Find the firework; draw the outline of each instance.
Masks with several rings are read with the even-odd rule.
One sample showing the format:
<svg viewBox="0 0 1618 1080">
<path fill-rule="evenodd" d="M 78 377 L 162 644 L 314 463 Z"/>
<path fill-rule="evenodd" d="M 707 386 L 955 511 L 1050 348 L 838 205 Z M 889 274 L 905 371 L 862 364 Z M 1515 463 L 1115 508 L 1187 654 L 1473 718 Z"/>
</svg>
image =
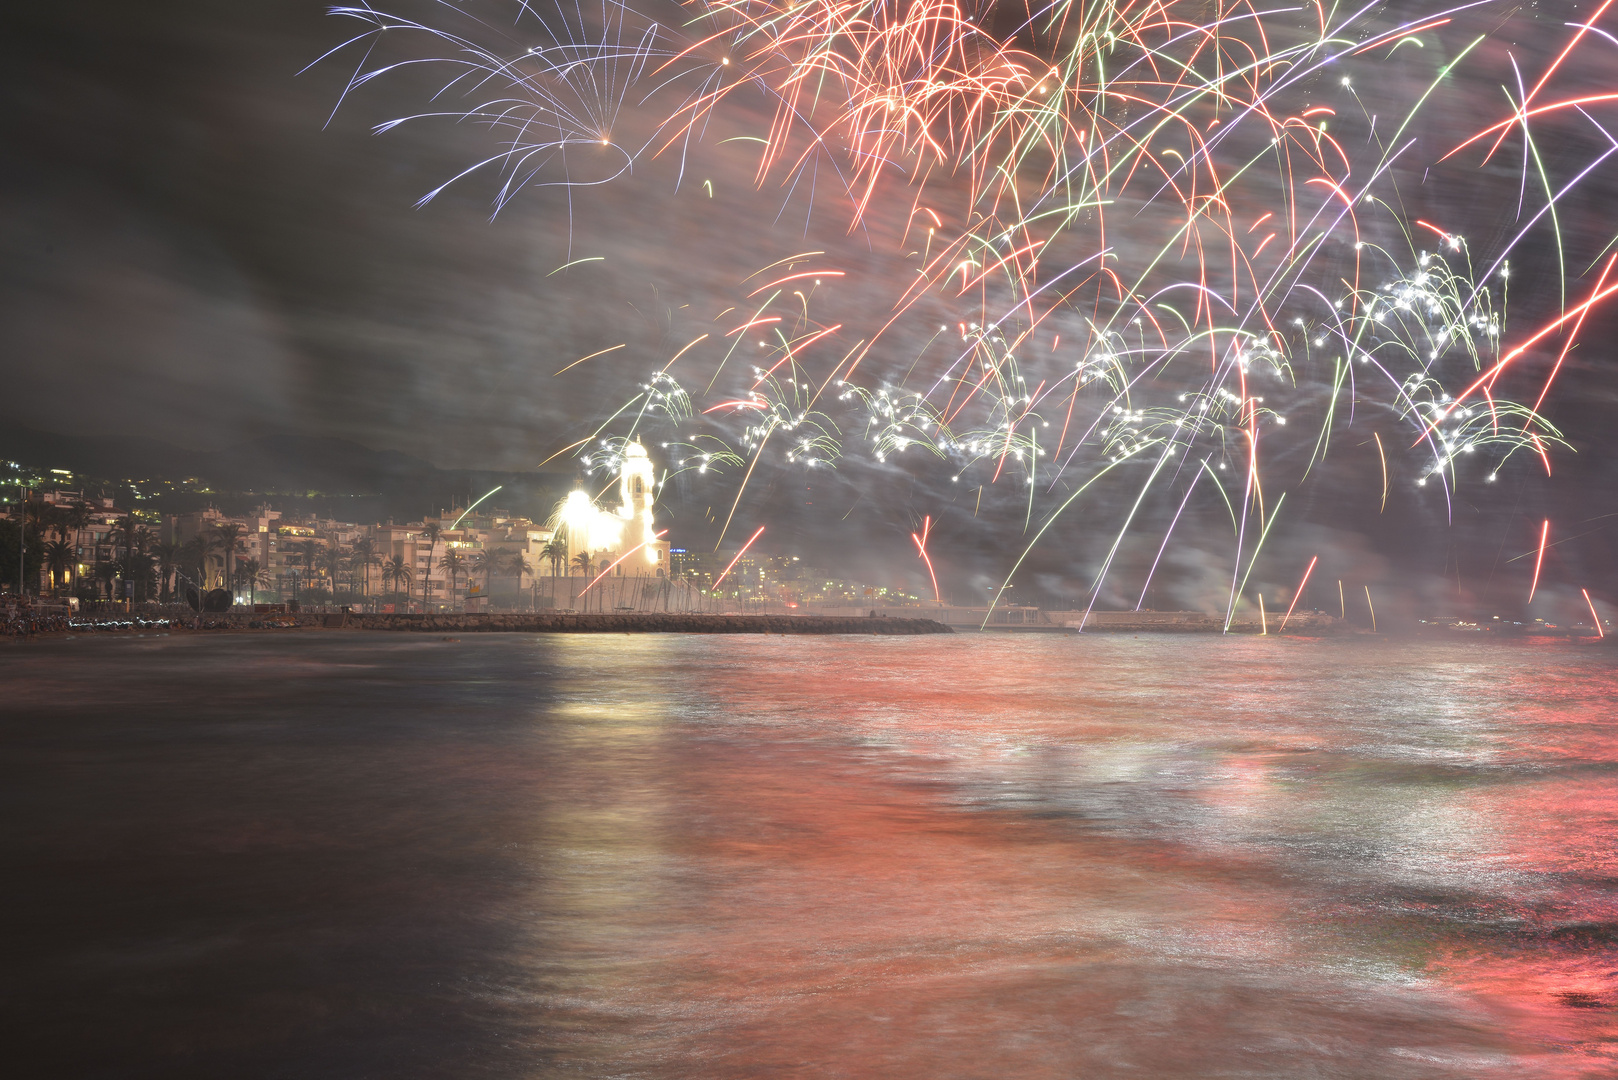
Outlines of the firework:
<svg viewBox="0 0 1618 1080">
<path fill-rule="evenodd" d="M 932 520 L 930 515 L 924 518 L 923 525 L 920 533 L 912 532 L 910 537 L 916 546 L 918 554 L 926 566 L 933 588 L 936 602 L 942 604 L 942 598 L 938 585 L 935 571 L 926 547 L 931 532 Z"/>
<path fill-rule="evenodd" d="M 1546 519 L 1542 524 L 1541 532 L 1535 560 L 1533 576 L 1528 595 L 1528 600 L 1531 604 L 1538 587 L 1544 556 L 1549 534 L 1550 521 Z"/>
<path fill-rule="evenodd" d="M 1309 579 L 1318 561 L 1318 555 L 1311 558 L 1308 566 L 1283 618 L 1281 629 L 1284 630 L 1298 601 L 1303 595 Z"/>
<path fill-rule="evenodd" d="M 765 530 L 766 526 L 760 526 L 744 545 L 738 550 L 736 554 L 726 566 L 724 570 L 714 582 L 710 589 L 717 592 L 719 586 L 754 542 L 760 538 Z"/>
<path fill-rule="evenodd" d="M 1476 260 L 1467 238 L 1444 224 L 1406 216 L 1399 178 L 1424 152 L 1411 130 L 1483 39 L 1460 40 L 1401 115 L 1375 115 L 1343 72 L 1356 56 L 1392 62 L 1457 29 L 1472 3 L 1387 25 L 1369 10 L 1312 11 L 1313 26 L 1239 2 L 1055 3 L 1037 9 L 918 0 L 908 4 L 821 0 L 687 0 L 685 25 L 670 29 L 618 3 L 586 11 L 517 0 L 502 22 L 431 4 L 465 22 L 453 28 L 368 7 L 333 9 L 367 26 L 352 44 L 393 49 L 401 33 L 446 49 L 359 63 L 352 86 L 418 64 L 445 71 L 437 100 L 461 103 L 441 114 L 488 124 L 502 146 L 449 182 L 496 169 L 496 210 L 531 183 L 591 186 L 619 177 L 644 156 L 701 154 L 703 130 L 721 113 L 767 107 L 755 179 L 796 192 L 805 176 L 836 176 L 853 226 L 892 221 L 914 272 L 895 284 L 886 315 L 856 336 L 825 291 L 846 273 L 823 252 L 800 252 L 770 263 L 715 303 L 714 325 L 644 377 L 585 442 L 585 468 L 612 472 L 626 442 L 644 434 L 664 440 L 671 472 L 726 486 L 722 541 L 761 473 L 835 469 L 852 454 L 874 467 L 979 488 L 1014 485 L 1026 542 L 1011 572 L 1087 499 L 1129 488 L 1105 528 L 1107 548 L 1087 587 L 1092 606 L 1127 545 L 1143 540 L 1158 552 L 1140 584 L 1142 603 L 1176 530 L 1198 504 L 1229 514 L 1229 623 L 1288 493 L 1306 483 L 1347 429 L 1370 428 L 1386 507 L 1393 472 L 1448 502 L 1457 484 L 1492 481 L 1520 455 L 1548 471 L 1561 434 L 1538 413 L 1590 311 L 1617 291 L 1608 257 L 1592 287 L 1571 302 L 1557 206 L 1618 148 L 1618 138 L 1567 177 L 1551 176 L 1536 148 L 1541 126 L 1579 115 L 1607 135 L 1589 111 L 1618 93 L 1558 93 L 1557 73 L 1607 38 L 1604 3 L 1501 117 L 1422 161 L 1523 150 L 1517 228 Z M 1551 230 L 1562 263 L 1560 311 L 1514 345 L 1507 326 L 1511 257 L 1537 230 Z M 1506 392 L 1514 363 L 1560 334 L 1561 351 L 1528 404 Z M 591 141 L 617 147 L 620 164 L 581 175 L 565 153 Z M 940 597 L 926 545 L 930 513 L 916 544 Z"/>
</svg>

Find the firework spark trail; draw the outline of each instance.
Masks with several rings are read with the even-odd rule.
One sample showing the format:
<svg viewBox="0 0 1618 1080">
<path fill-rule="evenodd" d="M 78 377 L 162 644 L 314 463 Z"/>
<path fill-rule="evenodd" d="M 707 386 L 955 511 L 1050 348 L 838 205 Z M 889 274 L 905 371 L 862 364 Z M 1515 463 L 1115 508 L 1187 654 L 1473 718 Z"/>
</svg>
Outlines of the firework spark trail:
<svg viewBox="0 0 1618 1080">
<path fill-rule="evenodd" d="M 667 534 L 668 530 L 664 529 L 655 534 L 652 541 L 643 541 L 626 551 L 606 567 L 579 593 L 581 597 L 603 578 L 607 576 L 610 571 L 636 552 L 646 547 L 648 543 L 655 542 Z"/>
<path fill-rule="evenodd" d="M 457 93 L 480 96 L 474 106 L 401 116 L 376 127 L 379 134 L 406 123 L 435 117 L 474 121 L 502 134 L 502 150 L 469 166 L 422 196 L 417 206 L 426 205 L 452 185 L 493 167 L 502 178 L 493 203 L 496 213 L 525 188 L 534 185 L 596 186 L 625 175 L 646 146 L 615 146 L 614 137 L 630 88 L 637 84 L 658 50 L 662 29 L 655 22 L 632 27 L 640 19 L 624 4 L 603 0 L 598 28 L 589 26 L 582 8 L 575 8 L 575 19 L 559 4 L 547 20 L 525 1 L 518 4 L 518 15 L 531 15 L 544 44 L 523 47 L 513 32 L 469 15 L 475 30 L 495 38 L 492 45 L 423 21 L 364 6 L 331 8 L 332 13 L 370 26 L 331 52 L 364 43 L 367 51 L 339 100 L 372 81 L 423 64 L 450 68 L 450 76 L 433 99 Z M 453 49 L 453 55 L 365 65 L 382 39 L 416 34 Z M 586 146 L 615 147 L 620 164 L 588 180 L 575 176 L 567 164 L 567 149 Z M 559 181 L 541 178 L 554 164 L 564 174 Z"/>
<path fill-rule="evenodd" d="M 1303 595 L 1310 576 L 1318 561 L 1318 554 L 1312 558 L 1294 595 L 1281 624 L 1281 630 L 1285 630 L 1288 621 L 1298 601 Z"/>
<path fill-rule="evenodd" d="M 915 532 L 911 532 L 911 537 L 917 548 L 920 557 L 926 565 L 935 595 L 935 602 L 942 605 L 941 595 L 933 565 L 926 548 L 931 529 L 931 515 L 925 517 L 923 527 L 919 535 Z"/>
<path fill-rule="evenodd" d="M 740 549 L 710 588 L 716 591 L 720 585 L 730 573 L 736 564 L 757 539 L 764 533 L 766 526 L 760 526 L 744 545 Z"/>
<path fill-rule="evenodd" d="M 1486 480 L 1523 448 L 1548 463 L 1559 434 L 1536 413 L 1561 365 L 1553 366 L 1531 408 L 1500 394 L 1502 377 L 1527 350 L 1571 322 L 1564 358 L 1591 310 L 1612 296 L 1613 257 L 1586 298 L 1507 352 L 1504 342 L 1506 255 L 1546 221 L 1561 246 L 1556 205 L 1618 147 L 1618 139 L 1560 188 L 1542 175 L 1543 204 L 1477 274 L 1465 238 L 1430 220 L 1404 221 L 1394 167 L 1417 143 L 1405 132 L 1481 37 L 1444 62 L 1387 141 L 1377 141 L 1373 115 L 1364 153 L 1352 151 L 1337 132 L 1351 117 L 1302 90 L 1338 60 L 1444 33 L 1475 2 L 1427 12 L 1391 27 L 1373 24 L 1371 7 L 1327 17 L 1301 35 L 1286 13 L 1199 2 L 1047 4 L 998 37 L 982 9 L 936 0 L 897 5 L 853 0 L 689 0 L 691 37 L 607 5 L 596 28 L 562 14 L 537 50 L 500 31 L 494 44 L 365 8 L 335 9 L 372 27 L 358 41 L 373 48 L 384 30 L 425 34 L 455 50 L 441 95 L 466 92 L 476 104 L 459 114 L 509 132 L 507 148 L 462 174 L 499 162 L 498 210 L 524 183 L 582 181 L 538 178 L 552 160 L 539 153 L 612 126 L 633 84 L 669 105 L 637 156 L 680 147 L 682 164 L 720 109 L 763 101 L 773 110 L 755 173 L 789 188 L 822 161 L 832 164 L 848 199 L 851 229 L 902 199 L 904 230 L 926 222 L 927 238 L 884 323 L 852 346 L 833 344 L 850 320 L 811 313 L 822 281 L 845 276 L 817 251 L 782 258 L 741 283 L 739 325 L 715 358 L 690 341 L 663 366 L 709 364 L 707 400 L 668 425 L 702 475 L 744 462 L 726 529 L 771 446 L 770 468 L 831 466 L 858 447 L 888 468 L 913 446 L 944 462 L 951 483 L 982 467 L 981 482 L 1027 485 L 1030 523 L 1038 477 L 1055 497 L 1018 564 L 1093 482 L 1156 449 L 1129 518 L 1160 481 L 1177 503 L 1145 588 L 1205 471 L 1231 514 L 1235 551 L 1229 616 L 1287 489 L 1301 481 L 1359 409 L 1374 404 L 1405 422 L 1431 459 L 1414 483 L 1436 478 L 1448 501 L 1466 455 L 1487 454 Z M 1534 124 L 1618 99 L 1618 93 L 1561 94 L 1552 82 L 1574 51 L 1604 37 L 1605 2 L 1501 120 L 1464 139 L 1446 157 L 1492 137 L 1487 158 L 1517 129 L 1524 139 L 1524 192 Z M 940 307 L 958 324 L 959 350 L 938 360 L 892 363 L 893 340 Z M 1318 426 L 1287 431 L 1286 400 L 1315 384 L 1330 389 Z M 730 358 L 757 332 L 763 355 L 743 389 L 718 386 Z M 1298 445 L 1313 446 L 1301 476 L 1265 464 Z M 403 61 L 363 59 L 350 87 L 399 69 Z M 1370 241 L 1363 231 L 1372 217 L 1409 250 Z M 641 396 L 616 411 L 642 423 L 651 397 Z M 1386 507 L 1390 460 L 1375 431 Z M 1478 376 L 1458 394 L 1445 390 L 1458 371 Z M 1126 520 L 1101 570 L 1104 578 L 1130 525 Z M 518 15 L 545 20 L 548 8 L 524 2 Z M 1364 107 L 1344 76 L 1341 105 Z M 1201 467 L 1162 471 L 1170 456 Z M 951 339 L 941 326 L 922 352 Z M 774 432 L 807 432 L 782 447 Z M 1442 255 L 1417 242 L 1430 232 Z"/>
<path fill-rule="evenodd" d="M 1542 525 L 1541 535 L 1537 551 L 1534 572 L 1527 601 L 1531 603 L 1536 592 L 1539 581 L 1548 538 L 1549 526 L 1549 520 L 1545 519 Z"/>
<path fill-rule="evenodd" d="M 1603 639 L 1605 636 L 1601 621 L 1595 609 L 1587 588 L 1581 588 L 1581 593 L 1586 601 L 1592 616 L 1593 623 L 1598 631 L 1598 635 Z"/>
</svg>

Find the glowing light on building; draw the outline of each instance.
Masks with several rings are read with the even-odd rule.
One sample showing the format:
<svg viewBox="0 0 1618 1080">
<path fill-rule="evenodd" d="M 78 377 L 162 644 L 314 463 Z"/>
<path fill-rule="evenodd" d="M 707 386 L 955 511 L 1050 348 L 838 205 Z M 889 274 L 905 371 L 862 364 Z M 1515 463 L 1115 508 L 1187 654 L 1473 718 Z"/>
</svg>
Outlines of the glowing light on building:
<svg viewBox="0 0 1618 1080">
<path fill-rule="evenodd" d="M 667 544 L 659 539 L 653 510 L 656 488 L 652 463 L 644 447 L 638 442 L 629 442 L 619 465 L 619 506 L 615 511 L 599 508 L 585 490 L 575 488 L 558 507 L 553 526 L 566 544 L 570 557 L 584 552 L 611 560 L 630 550 L 641 548 L 645 564 L 661 568 L 665 564 Z"/>
</svg>

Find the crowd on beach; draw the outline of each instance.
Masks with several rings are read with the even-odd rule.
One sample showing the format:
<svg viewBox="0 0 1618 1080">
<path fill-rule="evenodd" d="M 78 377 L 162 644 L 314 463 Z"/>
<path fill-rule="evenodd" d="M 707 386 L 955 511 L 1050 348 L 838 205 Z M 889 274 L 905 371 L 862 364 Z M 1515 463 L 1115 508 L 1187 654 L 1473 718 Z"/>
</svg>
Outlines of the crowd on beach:
<svg viewBox="0 0 1618 1080">
<path fill-rule="evenodd" d="M 0 635 L 16 638 L 25 638 L 41 633 L 58 632 L 70 629 L 71 615 L 57 607 L 41 608 L 25 598 L 20 602 L 15 602 L 0 608 Z"/>
<path fill-rule="evenodd" d="M 27 596 L 19 602 L 14 598 L 0 599 L 0 639 L 26 639 L 36 635 L 69 632 L 99 632 L 141 630 L 197 630 L 288 629 L 297 624 L 285 615 L 273 615 L 245 620 L 222 614 L 97 613 L 90 615 L 76 613 L 57 604 L 41 603 Z"/>
<path fill-rule="evenodd" d="M 55 604 L 40 604 L 26 597 L 19 602 L 14 599 L 0 604 L 0 638 L 24 639 L 41 634 L 81 631 L 142 629 L 166 629 L 178 624 L 165 617 L 149 618 L 136 615 L 121 618 L 95 617 L 82 617 Z"/>
</svg>

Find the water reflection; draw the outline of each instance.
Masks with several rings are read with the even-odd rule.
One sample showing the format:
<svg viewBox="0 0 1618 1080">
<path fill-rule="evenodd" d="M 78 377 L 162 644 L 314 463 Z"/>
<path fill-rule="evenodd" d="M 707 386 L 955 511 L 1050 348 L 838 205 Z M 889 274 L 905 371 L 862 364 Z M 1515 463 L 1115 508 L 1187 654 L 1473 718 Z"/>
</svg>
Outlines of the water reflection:
<svg viewBox="0 0 1618 1080">
<path fill-rule="evenodd" d="M 1184 638 L 855 639 L 469 636 L 459 643 L 334 634 L 285 638 L 55 642 L 0 654 L 8 686 L 1 779 L 13 810 L 3 853 L 28 887 L 0 900 L 9 923 L 38 928 L 6 965 L 31 1059 L 138 1075 L 430 1075 L 715 1077 L 794 1076 L 1609 1076 L 1618 1070 L 1618 912 L 1615 908 L 1614 669 L 1607 650 Z M 85 678 L 120 689 L 116 710 L 61 690 Z"/>
</svg>

